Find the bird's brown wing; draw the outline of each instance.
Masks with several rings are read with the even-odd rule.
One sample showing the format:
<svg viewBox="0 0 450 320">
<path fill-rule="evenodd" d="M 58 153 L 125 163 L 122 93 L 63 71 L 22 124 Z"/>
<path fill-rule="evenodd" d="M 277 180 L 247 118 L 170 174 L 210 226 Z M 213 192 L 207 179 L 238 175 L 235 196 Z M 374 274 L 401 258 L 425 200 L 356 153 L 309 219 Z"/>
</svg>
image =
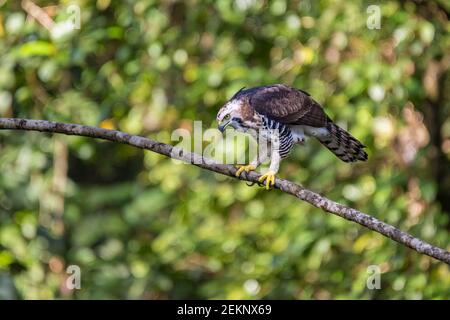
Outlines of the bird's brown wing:
<svg viewBox="0 0 450 320">
<path fill-rule="evenodd" d="M 325 113 L 321 105 L 311 98 L 312 103 L 310 109 L 304 116 L 300 118 L 294 123 L 292 124 L 302 125 L 306 125 L 314 127 L 325 127 L 329 121 L 331 121 L 327 115 Z"/>
<path fill-rule="evenodd" d="M 250 96 L 249 104 L 258 112 L 284 124 L 299 125 L 307 125 L 315 127 L 323 127 L 327 124 L 328 119 L 321 106 L 315 101 L 310 96 L 307 92 L 279 84 L 260 88 Z"/>
</svg>

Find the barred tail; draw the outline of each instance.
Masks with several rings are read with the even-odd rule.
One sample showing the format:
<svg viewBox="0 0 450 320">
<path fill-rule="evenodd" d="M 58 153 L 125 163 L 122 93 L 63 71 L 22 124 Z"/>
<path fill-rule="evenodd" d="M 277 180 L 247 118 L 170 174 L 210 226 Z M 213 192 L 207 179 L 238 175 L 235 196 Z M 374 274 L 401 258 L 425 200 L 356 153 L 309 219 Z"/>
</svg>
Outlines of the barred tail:
<svg viewBox="0 0 450 320">
<path fill-rule="evenodd" d="M 330 133 L 330 135 L 322 137 L 318 137 L 319 141 L 344 162 L 354 162 L 359 160 L 364 161 L 368 160 L 368 155 L 364 150 L 365 146 L 359 141 L 355 138 L 349 133 L 335 124 L 330 120 L 327 124 L 326 128 Z"/>
</svg>

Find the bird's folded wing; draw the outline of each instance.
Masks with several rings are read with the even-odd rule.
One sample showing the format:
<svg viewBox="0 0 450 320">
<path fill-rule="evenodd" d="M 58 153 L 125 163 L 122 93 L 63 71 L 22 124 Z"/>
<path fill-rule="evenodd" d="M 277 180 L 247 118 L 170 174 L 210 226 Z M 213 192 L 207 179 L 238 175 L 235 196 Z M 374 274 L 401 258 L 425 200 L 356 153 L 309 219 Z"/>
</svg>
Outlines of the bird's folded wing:
<svg viewBox="0 0 450 320">
<path fill-rule="evenodd" d="M 284 124 L 301 125 L 307 125 L 315 127 L 324 127 L 328 120 L 328 118 L 319 104 L 311 98 L 309 94 L 303 91 L 280 84 L 263 87 L 253 94 L 250 99 L 249 103 L 257 112 Z"/>
</svg>

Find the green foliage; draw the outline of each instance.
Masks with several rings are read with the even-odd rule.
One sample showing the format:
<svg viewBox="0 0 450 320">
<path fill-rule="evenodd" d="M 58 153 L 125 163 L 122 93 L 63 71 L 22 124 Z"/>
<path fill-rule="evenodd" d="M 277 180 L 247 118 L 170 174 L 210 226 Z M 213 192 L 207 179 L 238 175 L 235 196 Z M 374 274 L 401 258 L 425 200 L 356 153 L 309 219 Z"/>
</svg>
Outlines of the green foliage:
<svg viewBox="0 0 450 320">
<path fill-rule="evenodd" d="M 366 28 L 368 2 L 362 1 L 303 1 L 199 0 L 177 1 L 129 0 L 63 1 L 48 11 L 57 25 L 51 32 L 26 14 L 19 1 L 0 1 L 0 117 L 21 117 L 62 121 L 114 128 L 169 143 L 171 131 L 180 128 L 192 129 L 194 120 L 203 120 L 204 128 L 217 126 L 214 120 L 218 109 L 238 88 L 282 82 L 309 91 L 338 123 L 346 127 L 368 147 L 369 162 L 354 165 L 344 164 L 314 141 L 296 149 L 283 164 L 279 176 L 295 181 L 332 199 L 364 211 L 436 245 L 449 249 L 450 147 L 449 58 L 450 44 L 447 2 L 386 1 L 381 4 L 381 29 Z M 250 298 L 299 299 L 350 298 L 437 299 L 450 298 L 450 268 L 350 222 L 327 214 L 280 192 L 264 190 L 187 165 L 179 165 L 162 156 L 120 145 L 85 138 L 5 131 L 0 132 L 0 298 L 153 298 Z M 78 264 L 82 269 L 81 290 L 65 289 L 66 267 Z M 71 16 L 65 9 L 73 2 L 81 8 L 81 29 L 69 30 L 64 24 Z M 378 265 L 382 270 L 380 291 L 366 289 L 369 265 Z M 42 8 L 56 1 L 34 1 Z"/>
</svg>

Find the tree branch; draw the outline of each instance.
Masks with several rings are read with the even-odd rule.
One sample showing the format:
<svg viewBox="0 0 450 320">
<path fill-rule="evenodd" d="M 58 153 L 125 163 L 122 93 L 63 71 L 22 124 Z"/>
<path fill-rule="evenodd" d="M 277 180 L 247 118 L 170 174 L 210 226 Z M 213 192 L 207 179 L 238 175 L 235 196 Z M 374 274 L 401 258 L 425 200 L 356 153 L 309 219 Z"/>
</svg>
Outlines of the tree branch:
<svg viewBox="0 0 450 320">
<path fill-rule="evenodd" d="M 0 129 L 27 130 L 83 136 L 102 139 L 125 144 L 148 150 L 195 165 L 202 168 L 235 178 L 236 169 L 232 166 L 220 164 L 197 154 L 186 152 L 176 147 L 146 138 L 132 135 L 123 132 L 82 125 L 61 123 L 42 120 L 34 120 L 11 118 L 0 118 Z M 276 178 L 275 188 L 280 190 L 325 211 L 354 222 L 383 235 L 418 252 L 437 259 L 450 265 L 450 252 L 427 243 L 369 215 L 335 202 L 290 181 Z M 239 179 L 257 183 L 260 175 L 253 171 L 247 174 L 242 174 Z"/>
</svg>

